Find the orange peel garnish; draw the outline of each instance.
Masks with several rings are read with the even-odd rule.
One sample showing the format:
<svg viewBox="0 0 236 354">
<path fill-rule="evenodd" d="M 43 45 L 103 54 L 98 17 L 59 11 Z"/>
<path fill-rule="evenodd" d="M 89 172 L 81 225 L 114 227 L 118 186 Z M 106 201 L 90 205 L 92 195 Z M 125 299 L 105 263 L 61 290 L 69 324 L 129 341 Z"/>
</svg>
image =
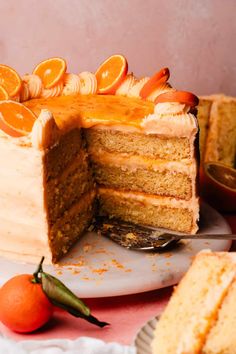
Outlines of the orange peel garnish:
<svg viewBox="0 0 236 354">
<path fill-rule="evenodd" d="M 98 93 L 103 94 L 115 94 L 115 93 L 117 89 L 125 78 L 128 71 L 128 64 L 126 58 L 122 55 L 117 54 L 110 57 L 103 62 L 98 69 L 95 74 L 97 80 L 98 88 Z"/>
<path fill-rule="evenodd" d="M 194 107 L 198 105 L 199 101 L 198 97 L 192 93 L 185 91 L 169 91 L 158 96 L 155 101 L 155 104 L 169 102 L 176 102 L 185 104 L 191 106 L 189 107 Z"/>
<path fill-rule="evenodd" d="M 13 97 L 17 95 L 19 92 L 21 88 L 21 79 L 17 72 L 13 69 L 10 67 L 6 65 L 0 64 L 0 84 L 7 92 L 9 96 L 9 97 Z"/>
<path fill-rule="evenodd" d="M 26 135 L 30 133 L 35 122 L 37 118 L 33 112 L 22 104 L 11 100 L 0 101 L 0 129 L 10 136 L 15 137 L 20 137 Z"/>
<path fill-rule="evenodd" d="M 60 81 L 61 81 L 66 71 L 67 67 L 66 62 L 64 59 L 57 57 L 53 57 L 41 62 L 37 65 L 33 71 L 33 74 L 37 75 L 41 78 L 44 88 L 47 89 L 51 88 L 56 85 Z"/>
<path fill-rule="evenodd" d="M 167 68 L 163 68 L 152 76 L 146 83 L 142 88 L 140 91 L 140 97 L 144 99 L 145 99 L 155 90 L 159 87 L 166 83 L 168 81 L 170 74 L 169 69 Z"/>
</svg>

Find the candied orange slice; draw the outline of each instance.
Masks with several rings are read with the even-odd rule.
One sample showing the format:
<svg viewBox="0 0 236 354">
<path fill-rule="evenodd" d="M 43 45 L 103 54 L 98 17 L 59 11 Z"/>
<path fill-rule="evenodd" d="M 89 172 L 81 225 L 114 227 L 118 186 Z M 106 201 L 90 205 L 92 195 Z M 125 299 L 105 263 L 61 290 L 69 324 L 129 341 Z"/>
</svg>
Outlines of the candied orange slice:
<svg viewBox="0 0 236 354">
<path fill-rule="evenodd" d="M 142 88 L 140 91 L 140 97 L 144 99 L 145 99 L 155 90 L 160 86 L 161 86 L 168 81 L 170 75 L 169 70 L 168 68 L 163 68 L 158 72 L 153 75 L 146 83 Z"/>
<path fill-rule="evenodd" d="M 9 99 L 9 96 L 7 92 L 4 87 L 0 85 L 0 100 L 5 100 Z"/>
<path fill-rule="evenodd" d="M 34 123 L 37 118 L 33 112 L 22 104 L 11 100 L 6 101 L 0 101 L 0 129 L 4 131 L 5 133 L 14 137 L 18 137 L 26 135 L 31 132 Z"/>
<path fill-rule="evenodd" d="M 198 97 L 195 95 L 189 92 L 183 91 L 171 91 L 162 94 L 157 97 L 155 101 L 155 104 L 159 103 L 170 102 L 177 102 L 185 104 L 191 106 L 189 107 L 194 107 L 198 105 L 199 101 Z"/>
<path fill-rule="evenodd" d="M 204 164 L 200 171 L 200 179 L 201 193 L 208 202 L 210 204 L 217 209 L 224 212 L 236 212 L 236 170 L 224 164 L 217 162 L 210 162 Z"/>
<path fill-rule="evenodd" d="M 33 71 L 33 74 L 38 75 L 41 79 L 43 83 L 44 88 L 47 89 L 51 88 L 54 86 L 61 80 L 65 73 L 67 68 L 66 61 L 63 59 L 58 57 L 54 57 L 41 62 L 37 65 Z"/>
<path fill-rule="evenodd" d="M 125 77 L 127 73 L 128 69 L 128 65 L 127 61 L 125 57 L 121 55 L 113 55 L 103 62 L 98 69 L 95 74 L 97 81 L 98 89 L 98 93 L 105 94 L 114 94 L 119 86 L 121 84 Z"/>
<path fill-rule="evenodd" d="M 19 92 L 21 88 L 21 79 L 17 72 L 15 70 L 10 67 L 6 65 L 0 64 L 0 84 L 7 92 L 10 97 L 16 96 Z"/>
</svg>

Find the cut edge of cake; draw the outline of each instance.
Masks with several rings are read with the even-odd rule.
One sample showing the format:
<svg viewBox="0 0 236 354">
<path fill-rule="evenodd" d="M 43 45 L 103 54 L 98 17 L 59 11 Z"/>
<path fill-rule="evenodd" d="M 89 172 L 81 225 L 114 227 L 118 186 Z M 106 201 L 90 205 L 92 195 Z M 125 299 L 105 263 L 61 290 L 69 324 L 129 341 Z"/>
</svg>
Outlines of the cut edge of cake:
<svg viewBox="0 0 236 354">
<path fill-rule="evenodd" d="M 234 294 L 236 274 L 236 255 L 225 252 L 212 252 L 208 250 L 203 250 L 195 257 L 191 266 L 178 285 L 175 289 L 168 303 L 157 324 L 152 344 L 153 354 L 200 353 L 209 354 L 220 353 L 213 350 L 220 347 L 215 345 L 214 338 L 220 327 L 222 330 L 222 318 L 231 299 L 231 290 Z M 233 339 L 225 336 L 222 345 L 221 352 L 231 352 L 227 351 L 230 341 Z"/>
<path fill-rule="evenodd" d="M 36 200 L 28 198 L 27 202 L 32 202 L 28 210 L 22 209 L 28 216 L 38 209 L 41 220 L 32 229 L 32 236 L 28 235 L 28 246 L 31 247 L 33 241 L 39 239 L 43 246 L 39 249 L 33 247 L 32 254 L 39 254 L 45 245 L 46 258 L 51 253 L 53 262 L 57 262 L 71 247 L 89 225 L 96 209 L 97 199 L 102 213 L 125 220 L 190 233 L 197 233 L 199 214 L 199 203 L 196 186 L 198 169 L 197 152 L 197 142 L 198 127 L 195 106 L 198 99 L 192 94 L 187 93 L 190 102 L 168 101 L 155 104 L 137 97 L 89 95 L 77 95 L 35 99 L 25 102 L 24 105 L 33 111 L 37 118 L 30 135 L 20 138 L 3 137 L 2 142 L 7 141 L 7 145 L 23 151 L 28 150 L 33 152 L 31 157 L 40 167 L 36 189 L 40 195 L 40 206 Z M 177 91 L 165 84 L 158 94 L 167 93 L 187 96 L 185 92 Z M 26 177 L 31 173 L 29 164 L 25 171 Z M 14 242 L 14 226 L 10 231 Z M 17 193 L 21 194 L 21 187 L 19 183 Z M 27 249 L 27 238 L 22 240 Z M 24 179 L 23 169 L 19 182 Z M 27 192 L 21 200 L 23 205 Z M 112 208 L 108 205 L 113 198 Z M 134 210 L 135 204 L 138 209 Z"/>
</svg>

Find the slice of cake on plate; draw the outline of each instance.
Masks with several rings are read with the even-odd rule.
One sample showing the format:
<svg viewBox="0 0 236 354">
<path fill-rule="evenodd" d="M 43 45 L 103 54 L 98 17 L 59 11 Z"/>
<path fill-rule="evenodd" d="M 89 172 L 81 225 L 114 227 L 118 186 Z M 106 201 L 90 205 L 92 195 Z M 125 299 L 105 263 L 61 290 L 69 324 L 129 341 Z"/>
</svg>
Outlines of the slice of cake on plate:
<svg viewBox="0 0 236 354">
<path fill-rule="evenodd" d="M 152 346 L 153 350 L 153 354 L 183 354 L 190 353 L 195 354 L 199 353 L 212 354 L 228 353 L 232 354 L 236 353 L 236 333 L 234 308 L 236 269 L 236 255 L 233 253 L 213 253 L 209 251 L 205 251 L 198 254 L 195 258 L 190 268 L 175 289 L 173 294 L 157 325 Z"/>
<path fill-rule="evenodd" d="M 92 219 L 97 213 L 114 217 L 139 224 L 150 225 L 188 233 L 196 233 L 199 214 L 199 204 L 196 185 L 198 166 L 198 147 L 197 142 L 198 124 L 195 116 L 198 99 L 193 94 L 174 90 L 167 82 L 170 73 L 166 67 L 152 77 L 138 80 L 127 73 L 125 66 L 122 73 L 104 92 L 99 85 L 99 77 L 87 72 L 77 75 L 60 72 L 61 78 L 51 87 L 49 83 L 35 74 L 23 77 L 21 96 L 25 106 L 35 117 L 30 130 L 26 132 L 18 127 L 26 122 L 15 113 L 15 124 L 5 121 L 5 113 L 1 110 L 2 132 L 0 137 L 1 155 L 0 187 L 1 219 L 0 234 L 1 244 L 0 253 L 33 260 L 43 254 L 50 260 L 57 262 L 80 237 L 90 224 Z"/>
</svg>

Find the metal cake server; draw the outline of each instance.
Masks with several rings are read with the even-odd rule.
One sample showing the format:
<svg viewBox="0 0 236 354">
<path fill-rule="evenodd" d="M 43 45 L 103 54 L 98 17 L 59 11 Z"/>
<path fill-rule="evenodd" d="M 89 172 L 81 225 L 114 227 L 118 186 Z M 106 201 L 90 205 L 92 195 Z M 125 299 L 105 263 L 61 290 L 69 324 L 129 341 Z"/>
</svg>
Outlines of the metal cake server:
<svg viewBox="0 0 236 354">
<path fill-rule="evenodd" d="M 145 251 L 163 251 L 176 245 L 180 240 L 209 239 L 215 239 L 236 240 L 236 234 L 198 234 L 194 235 L 188 234 L 174 233 L 168 232 L 165 230 L 158 229 L 153 227 L 138 225 L 132 223 L 126 222 L 116 219 L 110 219 L 106 217 L 98 217 L 94 223 L 94 227 L 95 231 L 109 238 L 120 245 L 126 248 L 134 250 Z"/>
</svg>

